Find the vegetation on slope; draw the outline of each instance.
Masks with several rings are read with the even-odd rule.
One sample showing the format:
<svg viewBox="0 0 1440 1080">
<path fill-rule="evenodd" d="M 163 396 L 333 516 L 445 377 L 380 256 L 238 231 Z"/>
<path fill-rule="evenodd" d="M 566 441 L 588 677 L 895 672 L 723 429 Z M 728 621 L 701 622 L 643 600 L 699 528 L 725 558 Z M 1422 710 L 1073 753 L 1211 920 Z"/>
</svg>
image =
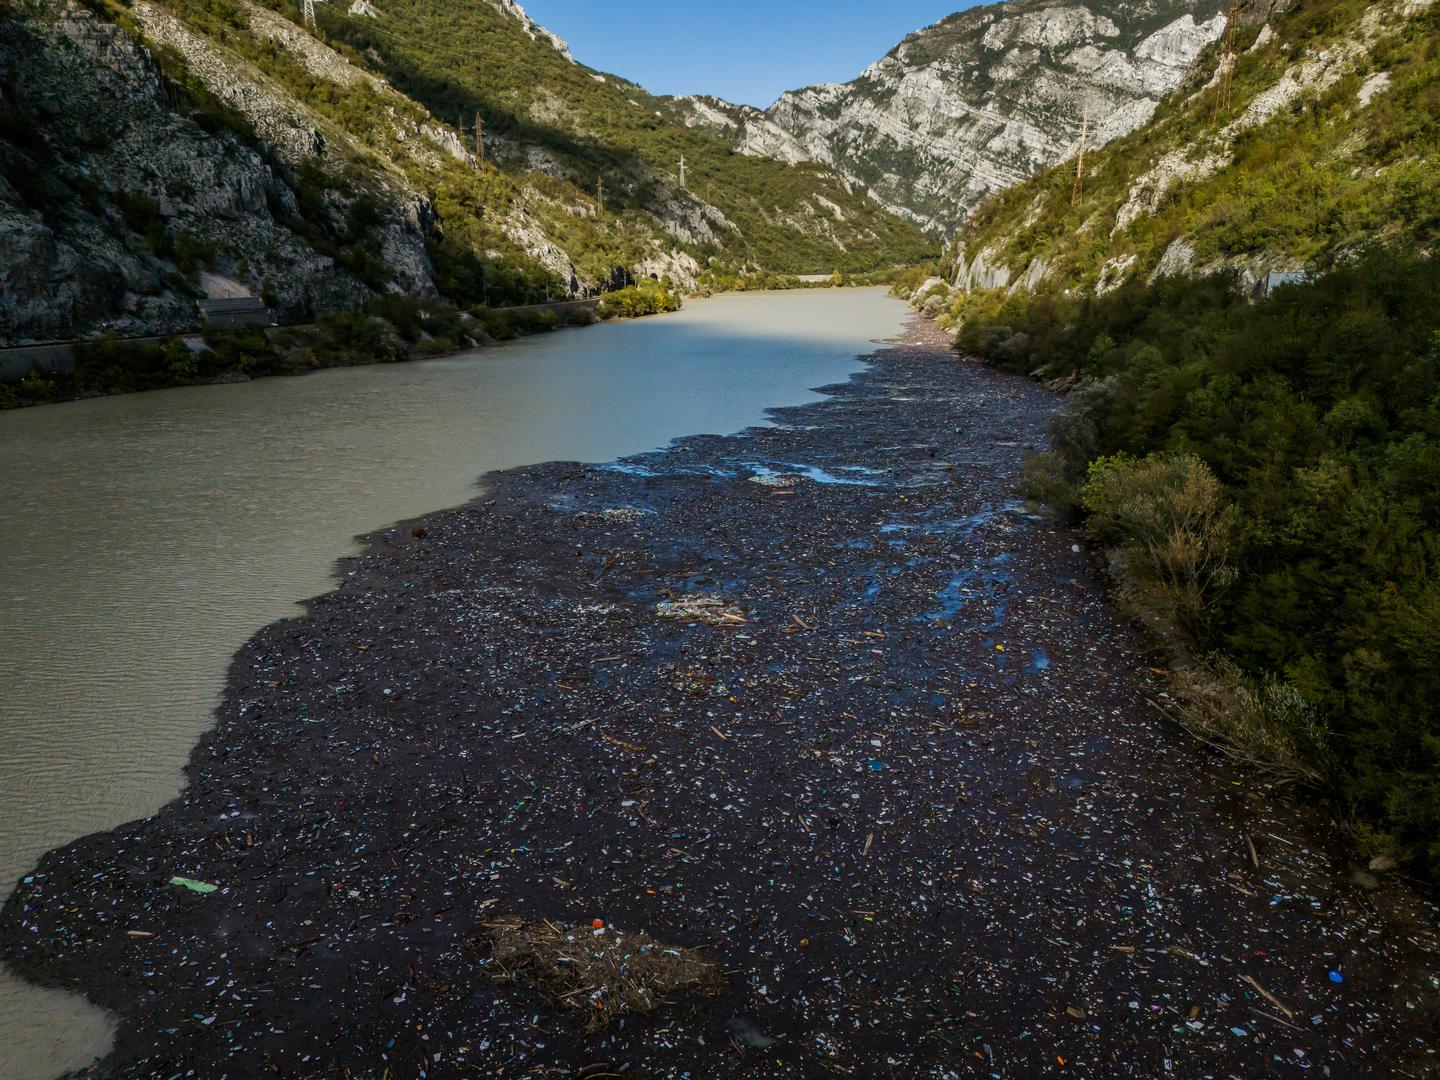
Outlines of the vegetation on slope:
<svg viewBox="0 0 1440 1080">
<path fill-rule="evenodd" d="M 1156 270 L 1171 245 L 1180 240 L 1193 250 L 1190 265 L 1325 266 L 1373 241 L 1428 244 L 1440 234 L 1440 80 L 1440 9 L 1427 4 L 1357 0 L 1307 0 L 1265 29 L 1255 25 L 1236 32 L 1237 58 L 1228 83 L 1215 75 L 1222 51 L 1212 46 L 1190 87 L 1171 97 L 1148 126 L 1087 157 L 1082 196 L 1073 201 L 1075 164 L 1061 164 L 981 206 L 961 231 L 957 253 L 987 252 L 988 262 L 1008 266 L 1015 281 L 1036 259 L 1048 265 L 1047 281 L 1067 287 L 1106 287 L 1120 276 L 1146 277 Z"/>
<path fill-rule="evenodd" d="M 1078 199 L 1072 161 L 992 199 L 967 222 L 940 272 L 949 280 L 1023 282 L 1020 286 L 958 291 L 918 270 L 901 283 L 915 304 L 956 330 L 959 350 L 1051 381 L 1071 394 L 1051 450 L 1031 462 L 1027 493 L 1078 514 L 1116 562 L 1122 601 L 1170 645 L 1184 669 L 1176 684 L 1183 720 L 1200 735 L 1279 775 L 1336 793 L 1375 853 L 1409 856 L 1420 873 L 1440 875 L 1440 510 L 1440 168 L 1440 10 L 1423 0 L 1304 0 L 1266 26 L 1241 28 L 1227 91 L 1218 47 L 1148 126 L 1089 157 Z M 1318 275 L 1255 303 L 1250 284 L 1266 270 L 1305 266 Z"/>
<path fill-rule="evenodd" d="M 329 191 L 363 188 L 365 173 L 397 170 L 431 199 L 436 219 L 428 242 L 438 287 L 444 296 L 460 304 L 527 304 L 566 296 L 575 284 L 555 268 L 538 263 L 507 227 L 515 217 L 532 221 L 540 233 L 564 251 L 589 286 L 608 282 L 616 267 L 630 266 L 645 255 L 656 231 L 603 212 L 583 193 L 544 176 L 517 177 L 488 163 L 475 166 L 428 144 L 421 130 L 440 126 L 427 109 L 399 93 L 379 93 L 363 78 L 345 85 L 310 70 L 299 58 L 256 33 L 246 7 L 231 0 L 163 0 L 163 6 L 201 35 L 247 61 L 294 98 L 367 151 L 342 171 L 317 163 L 299 171 L 302 191 L 312 211 L 298 225 L 315 217 L 322 221 Z M 207 93 L 172 50 L 158 51 L 170 76 L 199 96 Z M 358 71 L 370 67 L 369 60 L 339 45 Z M 299 10 L 273 5 L 299 22 Z"/>
<path fill-rule="evenodd" d="M 687 287 L 702 274 L 717 281 L 738 271 L 870 269 L 924 249 L 928 241 L 823 170 L 744 160 L 715 139 L 656 119 L 643 90 L 573 65 L 543 39 L 531 40 L 525 23 L 486 0 L 363 17 L 327 5 L 317 38 L 298 28 L 299 10 L 285 0 L 80 0 L 92 12 L 146 45 L 165 76 L 156 84 L 146 55 L 130 50 L 113 70 L 83 63 L 106 35 L 84 35 L 77 49 L 55 25 L 88 25 L 61 0 L 5 0 L 14 55 L 24 55 L 23 36 L 50 62 L 0 68 L 0 191 L 5 213 L 25 218 L 31 251 L 50 241 L 73 259 L 89 306 L 77 304 L 72 334 L 118 324 L 124 333 L 184 329 L 201 291 L 199 271 L 214 271 L 279 304 L 286 322 L 359 306 L 392 289 L 423 298 L 434 290 L 459 307 L 516 305 L 624 286 L 638 276 L 671 272 Z M 190 158 L 140 152 L 118 163 L 76 104 L 88 94 L 137 145 L 190 147 Z M 63 118 L 18 88 L 51 70 L 68 72 Z M 491 142 L 477 163 L 453 125 L 484 114 Z M 122 290 L 113 288 L 102 267 L 137 263 Z M 376 75 L 382 68 L 427 100 L 418 102 Z M 690 167 L 685 188 L 673 174 L 681 153 Z M 51 319 L 37 333 L 63 337 L 68 330 Z M 303 265 L 324 275 L 321 281 L 286 270 Z M 259 189 L 264 206 L 234 207 Z M 237 156 L 250 174 L 237 183 Z M 228 169 L 223 187 L 203 189 Z M 27 323 L 8 336 L 27 338 Z"/>
<path fill-rule="evenodd" d="M 837 265 L 849 271 L 866 271 L 912 259 L 931 247 L 916 229 L 879 209 L 825 168 L 809 164 L 794 166 L 741 156 L 716 136 L 688 129 L 661 116 L 658 102 L 638 86 L 570 62 L 548 43 L 522 34 L 514 20 L 486 0 L 467 0 L 441 5 L 410 0 L 380 2 L 375 18 L 347 14 L 337 6 L 320 12 L 324 33 L 353 47 L 359 56 L 373 57 L 392 84 L 445 120 L 471 126 L 479 113 L 502 167 L 552 173 L 573 190 L 597 197 L 603 187 L 605 212 L 626 220 L 642 218 L 668 203 L 694 233 L 684 245 L 696 255 L 783 272 L 819 272 Z M 720 211 L 733 228 L 705 222 L 701 202 Z M 686 185 L 681 189 L 677 172 L 682 154 L 686 162 Z"/>
<path fill-rule="evenodd" d="M 1081 379 L 1053 449 L 1032 473 L 1032 488 L 1052 501 L 1081 504 L 1098 539 L 1120 551 L 1148 620 L 1198 649 L 1223 653 L 1237 666 L 1215 665 L 1231 684 L 1220 706 L 1212 684 L 1191 683 L 1190 715 L 1208 734 L 1291 776 L 1332 784 L 1358 816 L 1413 854 L 1423 870 L 1440 875 L 1440 611 L 1440 259 L 1381 251 L 1305 285 L 1282 287 L 1266 302 L 1248 303 L 1228 276 L 1128 284 L 1107 295 L 994 293 L 973 296 L 960 330 L 959 347 L 997 364 L 1043 377 Z"/>
</svg>

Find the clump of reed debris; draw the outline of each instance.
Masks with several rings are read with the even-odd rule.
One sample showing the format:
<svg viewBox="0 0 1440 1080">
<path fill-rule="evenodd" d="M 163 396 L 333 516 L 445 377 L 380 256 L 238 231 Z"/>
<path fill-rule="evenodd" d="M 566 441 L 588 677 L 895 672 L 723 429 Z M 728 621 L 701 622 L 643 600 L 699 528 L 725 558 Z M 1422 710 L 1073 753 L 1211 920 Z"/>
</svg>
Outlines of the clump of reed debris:
<svg viewBox="0 0 1440 1080">
<path fill-rule="evenodd" d="M 547 920 L 531 921 L 510 917 L 486 921 L 476 948 L 489 953 L 484 964 L 492 979 L 542 991 L 559 1007 L 583 1012 L 583 1025 L 591 1032 L 602 1030 L 621 1016 L 650 1014 L 680 995 L 716 996 L 727 987 L 719 964 L 694 950 L 665 945 L 642 932 L 624 933 L 601 926 L 558 926 Z"/>
</svg>

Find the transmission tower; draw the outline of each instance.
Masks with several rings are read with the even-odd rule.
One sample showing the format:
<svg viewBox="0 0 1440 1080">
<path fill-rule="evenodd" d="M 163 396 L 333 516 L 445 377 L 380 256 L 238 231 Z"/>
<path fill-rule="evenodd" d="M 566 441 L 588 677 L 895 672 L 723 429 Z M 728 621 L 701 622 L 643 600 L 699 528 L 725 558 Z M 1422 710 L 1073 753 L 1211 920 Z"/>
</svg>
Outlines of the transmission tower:
<svg viewBox="0 0 1440 1080">
<path fill-rule="evenodd" d="M 679 162 L 679 186 L 684 190 L 686 186 L 686 175 L 685 177 L 686 164 L 685 157 L 682 152 Z"/>
<path fill-rule="evenodd" d="M 318 0 L 302 0 L 302 9 L 303 21 L 305 28 L 313 34 L 317 32 L 317 25 L 315 11 L 315 4 Z"/>
<path fill-rule="evenodd" d="M 483 119 L 478 111 L 475 115 L 475 151 L 477 162 L 477 166 L 484 161 L 484 156 L 483 133 L 484 128 Z"/>
<path fill-rule="evenodd" d="M 1082 116 L 1082 128 L 1072 193 L 1072 206 L 1078 205 L 1083 195 L 1084 177 L 1084 166 L 1088 135 L 1088 102 Z"/>
<path fill-rule="evenodd" d="M 605 198 L 604 179 L 602 174 L 597 180 L 597 193 L 596 198 L 599 209 L 603 212 L 605 203 Z"/>
<path fill-rule="evenodd" d="M 1231 103 L 1233 72 L 1236 62 L 1236 26 L 1239 0 L 1230 0 L 1227 19 L 1222 41 L 1220 61 L 1220 79 L 1216 102 L 1216 113 L 1227 110 Z"/>
</svg>

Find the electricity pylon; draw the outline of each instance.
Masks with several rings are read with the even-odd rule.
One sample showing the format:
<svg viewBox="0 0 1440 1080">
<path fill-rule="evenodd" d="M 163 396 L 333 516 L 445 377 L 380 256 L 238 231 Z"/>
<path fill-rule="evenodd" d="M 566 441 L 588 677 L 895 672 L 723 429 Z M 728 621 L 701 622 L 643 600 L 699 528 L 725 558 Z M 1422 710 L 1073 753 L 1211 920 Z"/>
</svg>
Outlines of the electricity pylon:
<svg viewBox="0 0 1440 1080">
<path fill-rule="evenodd" d="M 1083 194 L 1084 176 L 1084 165 L 1088 135 L 1088 102 L 1083 113 L 1081 134 L 1072 194 L 1072 206 L 1078 205 Z"/>
<path fill-rule="evenodd" d="M 1235 41 L 1236 22 L 1238 13 L 1238 0 L 1230 0 L 1227 20 L 1222 42 L 1220 61 L 1220 81 L 1216 101 L 1216 114 L 1229 108 L 1231 100 L 1233 70 L 1237 61 Z"/>
</svg>

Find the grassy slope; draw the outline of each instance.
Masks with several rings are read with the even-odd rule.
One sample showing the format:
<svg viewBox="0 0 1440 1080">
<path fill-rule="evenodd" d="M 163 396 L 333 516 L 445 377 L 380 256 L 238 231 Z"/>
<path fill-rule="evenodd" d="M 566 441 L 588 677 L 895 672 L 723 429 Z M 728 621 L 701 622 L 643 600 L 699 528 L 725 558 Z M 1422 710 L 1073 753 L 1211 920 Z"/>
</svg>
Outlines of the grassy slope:
<svg viewBox="0 0 1440 1080">
<path fill-rule="evenodd" d="M 352 17 L 335 7 L 320 13 L 325 33 L 351 43 L 359 53 L 380 57 L 379 68 L 400 88 L 442 118 L 483 116 L 489 133 L 520 144 L 542 147 L 559 166 L 564 182 L 590 195 L 604 176 L 608 206 L 625 216 L 642 215 L 658 201 L 672 196 L 679 157 L 686 155 L 688 189 L 721 211 L 740 231 L 695 252 L 790 272 L 861 271 L 922 257 L 931 245 L 912 227 L 878 209 L 859 192 L 850 192 L 833 172 L 811 165 L 792 166 L 737 155 L 719 137 L 685 128 L 656 114 L 662 105 L 637 86 L 569 62 L 545 42 L 528 39 L 515 21 L 484 0 L 460 0 L 442 5 L 414 0 L 393 0 L 380 6 L 379 19 Z M 813 199 L 817 195 L 841 208 L 843 221 Z"/>
<path fill-rule="evenodd" d="M 1440 140 L 1440 13 L 1434 6 L 1406 20 L 1393 13 L 1379 20 L 1380 36 L 1328 89 L 1303 92 L 1266 122 L 1241 133 L 1227 149 L 1215 135 L 1290 71 L 1355 34 L 1366 11 L 1378 6 L 1360 0 L 1310 0 L 1275 22 L 1270 42 L 1249 52 L 1259 29 L 1241 31 L 1229 106 L 1222 106 L 1219 87 L 1179 92 L 1146 127 L 1089 157 L 1083 198 L 1072 206 L 1073 163 L 1060 165 L 986 203 L 965 226 L 959 238 L 969 254 L 988 248 L 1017 275 L 1036 257 L 1051 264 L 1051 280 L 1066 286 L 1094 287 L 1106 262 L 1134 256 L 1133 275 L 1148 275 L 1172 241 L 1182 237 L 1194 247 L 1199 265 L 1263 258 L 1275 264 L 1325 264 L 1338 254 L 1375 239 L 1431 243 L 1440 231 L 1440 194 L 1436 158 Z M 1139 178 L 1172 150 L 1194 161 L 1213 151 L 1229 157 L 1221 169 L 1200 183 L 1179 183 L 1162 198 L 1156 211 L 1112 235 L 1118 214 Z M 1369 75 L 1387 71 L 1391 86 L 1363 106 L 1357 96 Z M 1219 51 L 1212 47 L 1203 79 L 1212 75 Z"/>
</svg>

